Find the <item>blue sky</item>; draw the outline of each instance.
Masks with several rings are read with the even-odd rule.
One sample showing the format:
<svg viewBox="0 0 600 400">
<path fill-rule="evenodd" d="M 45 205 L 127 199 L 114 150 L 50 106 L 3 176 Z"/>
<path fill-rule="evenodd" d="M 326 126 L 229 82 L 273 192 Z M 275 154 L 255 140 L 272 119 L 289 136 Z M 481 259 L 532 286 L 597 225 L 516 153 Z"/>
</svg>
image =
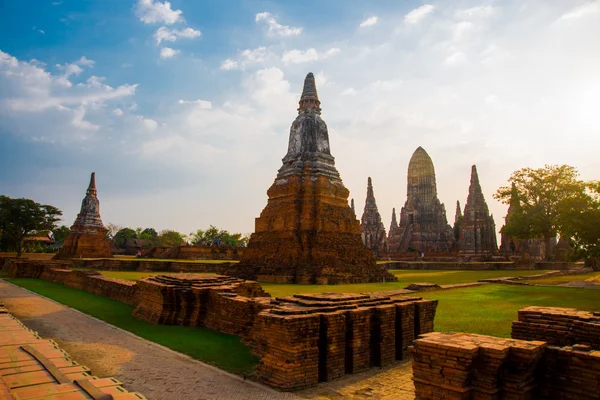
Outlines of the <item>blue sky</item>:
<svg viewBox="0 0 600 400">
<path fill-rule="evenodd" d="M 0 193 L 52 204 L 64 210 L 64 223 L 70 225 L 75 218 L 91 171 L 97 172 L 103 222 L 117 225 L 176 229 L 186 233 L 213 224 L 232 231 L 252 232 L 254 219 L 266 204 L 266 195 L 287 148 L 288 128 L 294 118 L 304 75 L 314 72 L 338 168 L 361 217 L 368 175 L 373 178 L 376 198 L 387 228 L 393 207 L 400 208 L 406 197 L 406 168 L 413 150 L 422 145 L 435 161 L 439 196 L 453 221 L 456 200 L 466 201 L 471 164 L 477 164 L 484 193 L 499 229 L 506 208 L 490 197 L 518 167 L 565 163 L 578 167 L 584 179 L 598 179 L 600 134 L 600 49 L 600 0 L 529 0 L 391 1 L 258 1 L 54 0 L 0 0 Z"/>
</svg>

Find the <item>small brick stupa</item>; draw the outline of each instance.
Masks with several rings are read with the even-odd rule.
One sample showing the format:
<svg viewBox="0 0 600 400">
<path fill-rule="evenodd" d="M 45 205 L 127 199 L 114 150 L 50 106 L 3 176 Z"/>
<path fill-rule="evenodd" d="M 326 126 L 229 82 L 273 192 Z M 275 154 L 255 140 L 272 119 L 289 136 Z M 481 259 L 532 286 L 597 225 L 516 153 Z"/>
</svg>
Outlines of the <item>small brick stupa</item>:
<svg viewBox="0 0 600 400">
<path fill-rule="evenodd" d="M 109 242 L 106 237 L 106 231 L 101 220 L 99 210 L 99 201 L 97 197 L 97 192 L 95 180 L 95 173 L 92 173 L 89 186 L 85 197 L 82 202 L 81 210 L 71 228 L 71 232 L 58 252 L 52 259 L 87 258 L 101 258 L 112 257 Z"/>
<path fill-rule="evenodd" d="M 255 230 L 240 262 L 227 273 L 237 277 L 268 282 L 310 284 L 332 284 L 394 281 L 395 277 L 383 268 L 377 266 L 374 254 L 363 243 L 360 235 L 359 222 L 348 203 L 349 191 L 343 184 L 331 154 L 327 126 L 321 118 L 321 109 L 313 74 L 309 73 L 306 78 L 298 110 L 298 116 L 291 125 L 288 150 L 274 183 L 268 190 L 268 203 L 255 223 Z"/>
</svg>

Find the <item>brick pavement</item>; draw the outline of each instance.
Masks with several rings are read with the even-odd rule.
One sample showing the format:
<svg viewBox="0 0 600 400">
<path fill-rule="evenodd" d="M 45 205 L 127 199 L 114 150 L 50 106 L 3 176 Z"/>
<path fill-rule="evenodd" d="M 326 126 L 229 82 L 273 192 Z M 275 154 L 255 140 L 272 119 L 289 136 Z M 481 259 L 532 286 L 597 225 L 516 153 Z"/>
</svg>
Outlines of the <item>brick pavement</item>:
<svg viewBox="0 0 600 400">
<path fill-rule="evenodd" d="M 166 400 L 275 399 L 308 399 L 315 400 L 338 399 L 407 400 L 414 399 L 414 387 L 411 380 L 412 372 L 410 361 L 382 369 L 375 368 L 363 373 L 352 375 L 305 390 L 292 393 L 281 393 L 264 386 L 252 383 L 162 347 L 116 328 L 111 325 L 64 306 L 21 288 L 0 280 L 0 299 L 11 313 L 31 329 L 39 332 L 42 337 L 53 339 L 79 362 L 89 367 L 96 376 L 113 376 L 121 381 L 128 390 L 141 392 L 150 400 Z"/>
</svg>

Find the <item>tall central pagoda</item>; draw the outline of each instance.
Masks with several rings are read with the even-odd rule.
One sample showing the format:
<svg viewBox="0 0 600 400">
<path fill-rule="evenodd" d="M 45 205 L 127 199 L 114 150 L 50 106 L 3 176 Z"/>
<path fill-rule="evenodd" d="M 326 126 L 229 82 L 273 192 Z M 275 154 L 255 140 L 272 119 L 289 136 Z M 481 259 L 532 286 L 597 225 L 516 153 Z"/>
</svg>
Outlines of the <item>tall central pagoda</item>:
<svg viewBox="0 0 600 400">
<path fill-rule="evenodd" d="M 312 284 L 334 284 L 391 281 L 397 278 L 377 265 L 374 254 L 362 243 L 359 224 L 355 214 L 348 204 L 349 191 L 345 187 L 335 166 L 334 158 L 331 154 L 327 125 L 321 118 L 321 110 L 313 73 L 309 73 L 305 78 L 303 92 L 299 102 L 298 115 L 292 124 L 290 131 L 288 149 L 274 182 L 267 192 L 269 198 L 267 205 L 255 222 L 255 230 L 240 262 L 228 272 L 232 275 L 247 279 L 254 279 L 266 282 Z"/>
</svg>

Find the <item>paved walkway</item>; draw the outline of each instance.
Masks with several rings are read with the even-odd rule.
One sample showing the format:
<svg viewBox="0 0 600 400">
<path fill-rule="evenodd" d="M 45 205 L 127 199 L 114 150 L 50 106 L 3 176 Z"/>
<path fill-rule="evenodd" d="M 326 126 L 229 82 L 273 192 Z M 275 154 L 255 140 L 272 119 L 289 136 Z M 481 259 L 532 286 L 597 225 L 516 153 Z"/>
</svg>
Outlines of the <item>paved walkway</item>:
<svg viewBox="0 0 600 400">
<path fill-rule="evenodd" d="M 0 300 L 12 314 L 43 337 L 53 339 L 78 362 L 89 367 L 94 375 L 101 377 L 113 376 L 122 382 L 127 390 L 140 392 L 151 400 L 166 400 L 275 399 L 305 399 L 318 400 L 335 399 L 414 400 L 411 363 L 406 362 L 382 369 L 374 368 L 361 374 L 349 375 L 335 381 L 321 384 L 313 388 L 293 393 L 281 393 L 262 385 L 252 383 L 217 369 L 118 329 L 113 326 L 19 287 L 0 280 Z"/>
</svg>

